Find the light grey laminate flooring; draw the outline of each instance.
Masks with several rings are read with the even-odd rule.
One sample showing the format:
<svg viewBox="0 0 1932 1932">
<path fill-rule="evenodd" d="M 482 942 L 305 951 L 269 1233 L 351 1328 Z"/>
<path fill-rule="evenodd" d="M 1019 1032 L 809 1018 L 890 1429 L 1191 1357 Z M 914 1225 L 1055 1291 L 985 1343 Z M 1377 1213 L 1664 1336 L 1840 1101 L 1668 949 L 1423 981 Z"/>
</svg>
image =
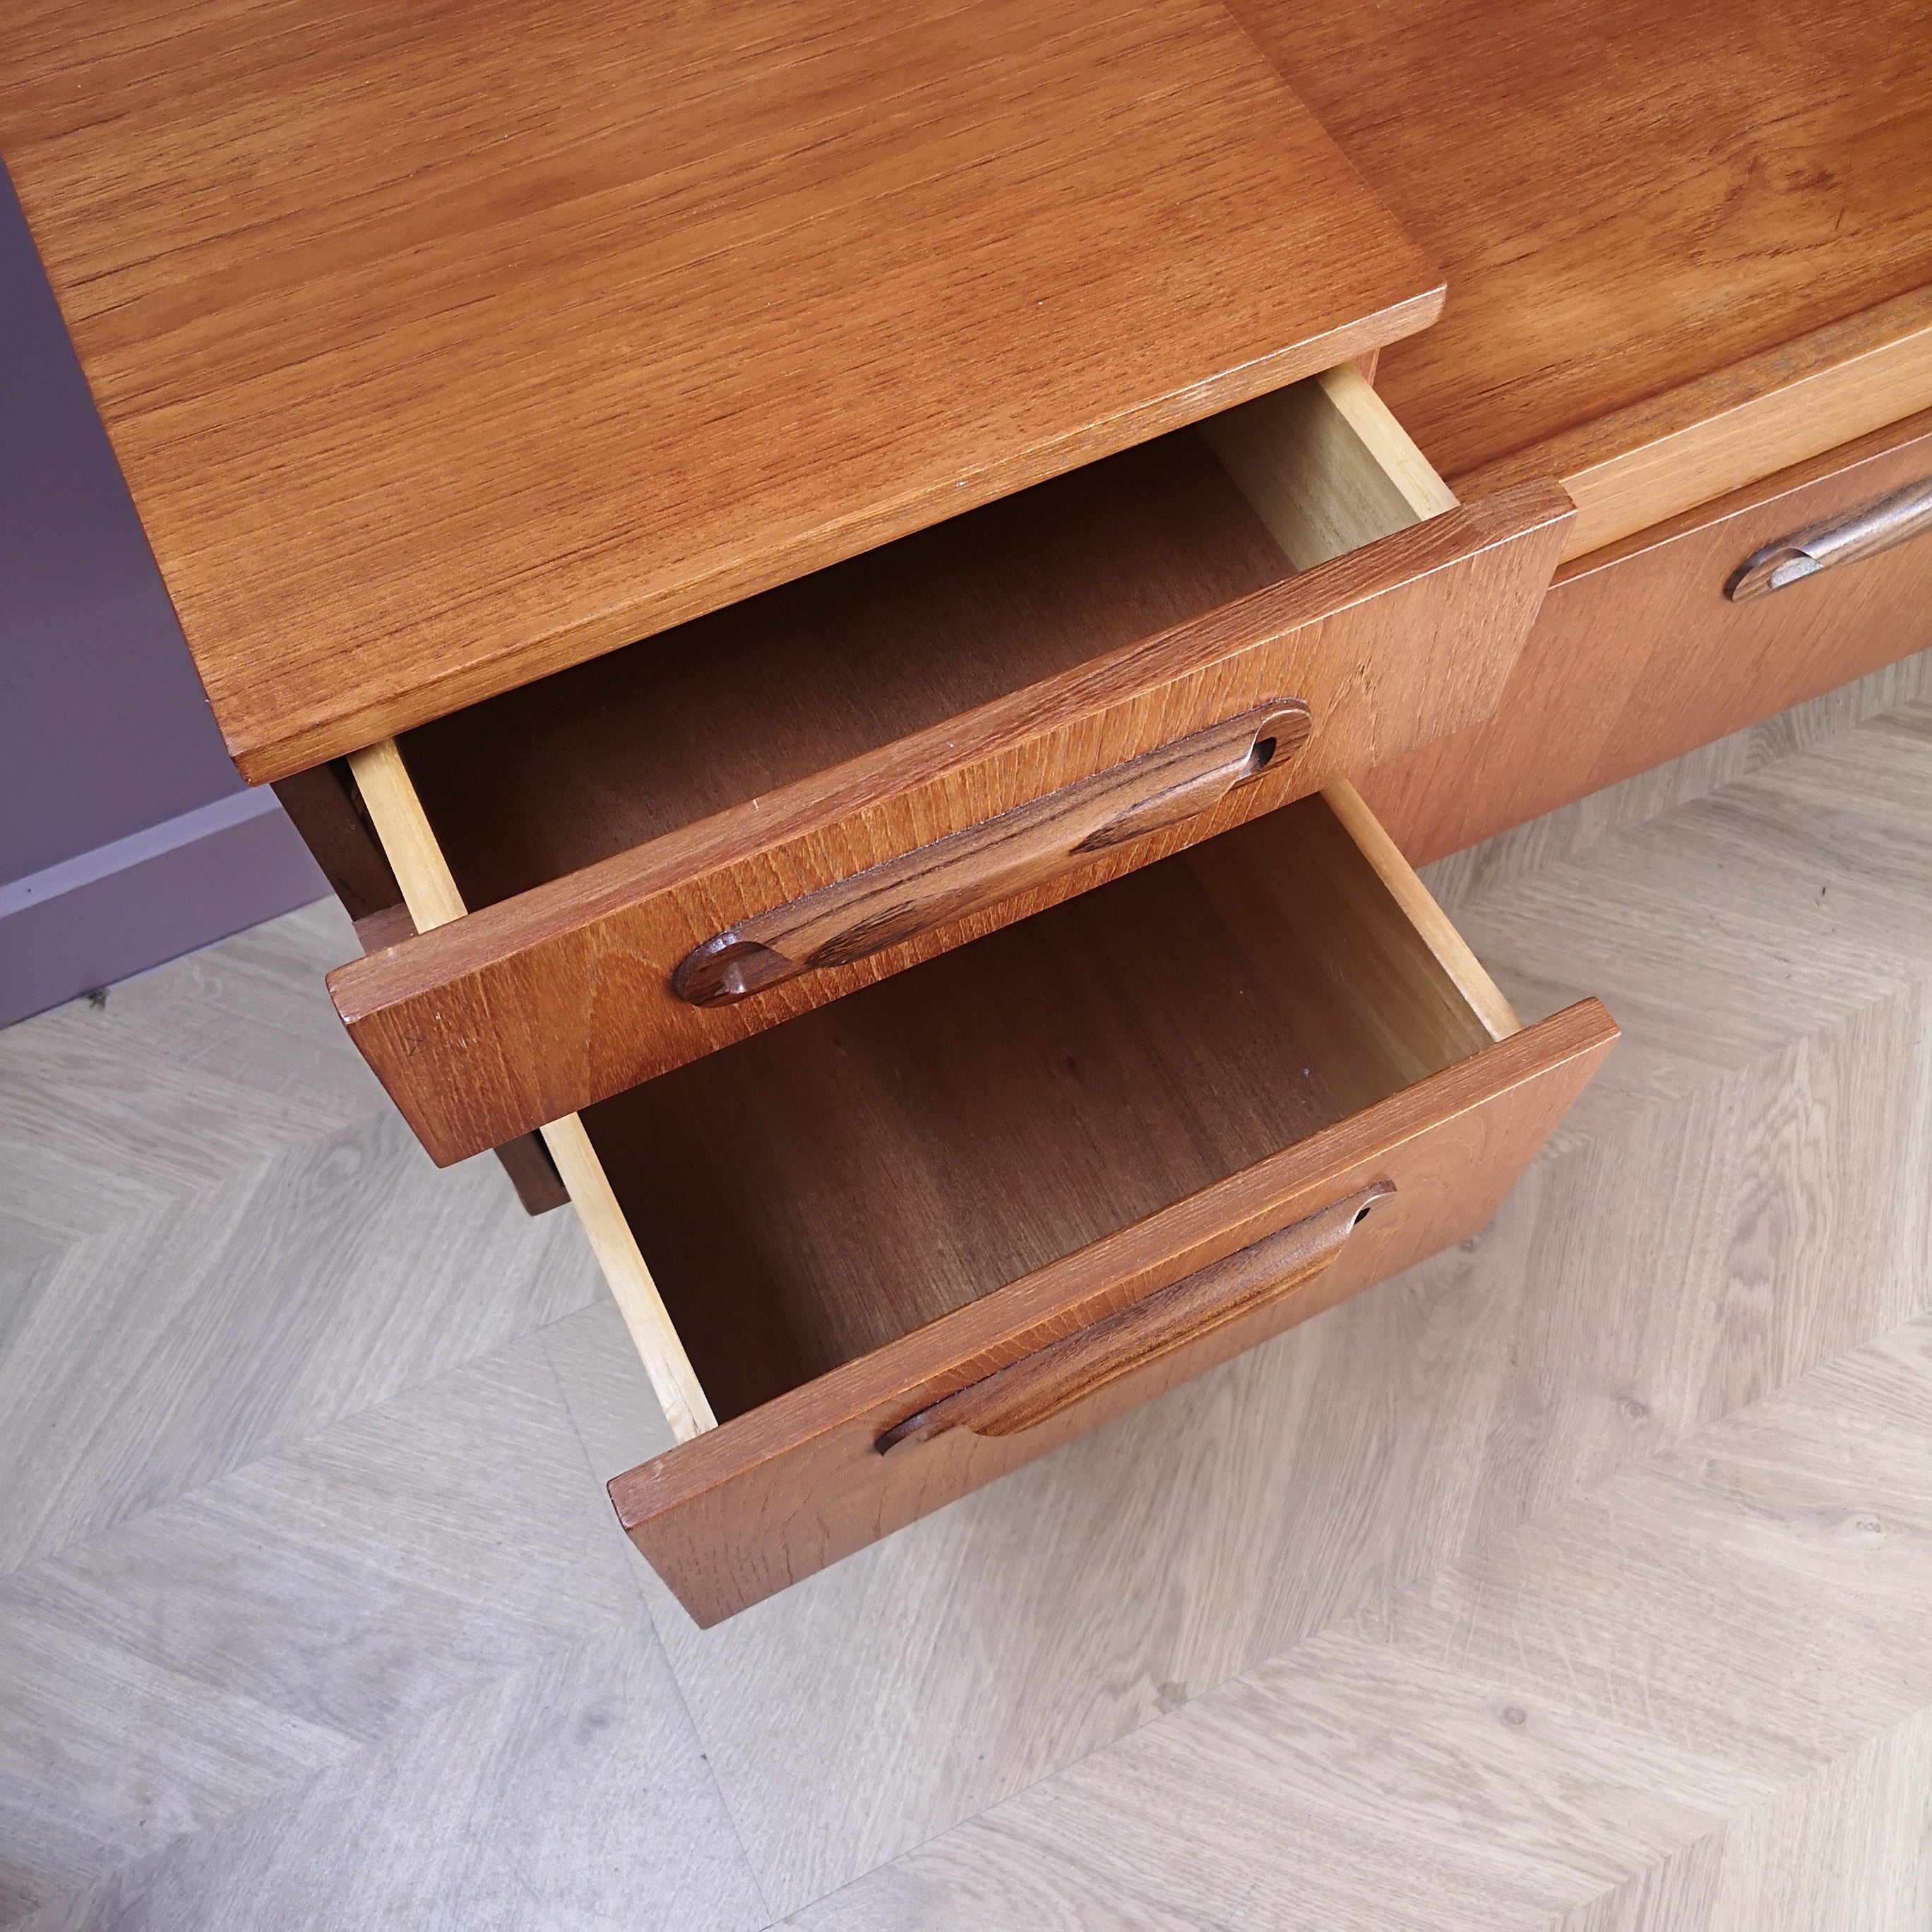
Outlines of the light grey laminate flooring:
<svg viewBox="0 0 1932 1932">
<path fill-rule="evenodd" d="M 490 1162 L 433 1172 L 339 1033 L 320 980 L 352 946 L 339 913 L 318 906 L 0 1036 L 0 1924 L 52 1928 L 1292 1928 L 1573 1932 L 1928 1932 L 1932 1912 L 1932 680 L 1918 660 L 1436 868 L 1432 883 L 1527 1018 L 1598 992 L 1627 1029 L 1606 1070 L 1485 1234 L 712 1632 L 697 1631 L 616 1531 L 601 1483 L 669 1439 L 578 1232 L 566 1214 L 526 1220 Z"/>
</svg>

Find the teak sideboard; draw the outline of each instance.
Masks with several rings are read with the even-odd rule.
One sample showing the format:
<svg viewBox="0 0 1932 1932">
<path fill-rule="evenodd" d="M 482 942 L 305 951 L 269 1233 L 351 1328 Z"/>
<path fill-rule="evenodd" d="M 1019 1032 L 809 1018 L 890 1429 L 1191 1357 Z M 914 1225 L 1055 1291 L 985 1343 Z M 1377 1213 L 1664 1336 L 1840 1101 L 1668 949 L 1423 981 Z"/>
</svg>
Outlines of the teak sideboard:
<svg viewBox="0 0 1932 1932">
<path fill-rule="evenodd" d="M 677 1442 L 610 1486 L 623 1526 L 699 1623 L 713 1623 L 1483 1226 L 1616 1037 L 1594 1000 L 1525 1028 L 1412 868 L 1932 644 L 1932 45 L 1913 5 L 1229 0 L 672 8 L 656 0 L 520 0 L 401 10 L 367 0 L 22 0 L 0 43 L 0 142 L 226 741 L 245 777 L 273 784 L 352 916 L 364 951 L 328 980 L 347 1031 L 437 1164 L 496 1150 L 530 1210 L 574 1202 Z"/>
</svg>

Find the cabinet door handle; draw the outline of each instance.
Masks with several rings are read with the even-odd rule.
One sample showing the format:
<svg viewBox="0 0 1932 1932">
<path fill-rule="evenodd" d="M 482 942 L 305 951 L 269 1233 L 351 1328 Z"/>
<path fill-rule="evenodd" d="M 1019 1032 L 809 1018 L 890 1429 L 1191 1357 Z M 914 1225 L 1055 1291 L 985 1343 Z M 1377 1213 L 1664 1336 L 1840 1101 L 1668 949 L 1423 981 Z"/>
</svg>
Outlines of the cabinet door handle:
<svg viewBox="0 0 1932 1932">
<path fill-rule="evenodd" d="M 1733 602 L 1747 601 L 1780 590 L 1824 569 L 1858 560 L 1932 530 L 1932 478 L 1906 486 L 1858 509 L 1798 532 L 1763 548 L 1744 560 L 1724 585 L 1725 596 Z"/>
<path fill-rule="evenodd" d="M 1312 726 L 1305 700 L 1276 700 L 736 925 L 694 948 L 673 973 L 672 991 L 686 1003 L 704 1007 L 729 1004 L 811 970 L 849 963 L 1042 883 L 1091 854 L 1202 813 L 1304 744 Z"/>
<path fill-rule="evenodd" d="M 1393 1184 L 1382 1180 L 1034 1352 L 927 1407 L 883 1432 L 874 1445 L 884 1454 L 959 1428 L 981 1436 L 1012 1436 L 1044 1422 L 1124 1376 L 1306 1285 L 1334 1263 L 1353 1231 L 1376 1202 L 1394 1194 Z"/>
</svg>

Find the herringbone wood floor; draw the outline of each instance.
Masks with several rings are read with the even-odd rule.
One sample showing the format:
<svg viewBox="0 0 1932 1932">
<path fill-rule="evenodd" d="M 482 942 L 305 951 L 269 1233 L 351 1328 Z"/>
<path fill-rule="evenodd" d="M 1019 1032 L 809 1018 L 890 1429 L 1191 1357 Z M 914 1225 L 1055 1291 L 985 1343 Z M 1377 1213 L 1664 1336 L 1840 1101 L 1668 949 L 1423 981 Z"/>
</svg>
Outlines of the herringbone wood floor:
<svg viewBox="0 0 1932 1932">
<path fill-rule="evenodd" d="M 1432 884 L 1527 1017 L 1597 991 L 1628 1030 L 1604 1076 L 1485 1235 L 713 1632 L 698 1633 L 619 1537 L 600 1482 L 668 1439 L 574 1226 L 523 1218 L 492 1164 L 434 1173 L 334 1027 L 319 980 L 352 944 L 338 913 L 317 907 L 0 1037 L 0 1924 L 129 1928 L 758 1928 L 789 1915 L 812 1928 L 1530 1928 L 1580 1932 L 1927 1932 L 1932 1905 L 1932 671 L 1919 660 L 1439 867 Z"/>
</svg>

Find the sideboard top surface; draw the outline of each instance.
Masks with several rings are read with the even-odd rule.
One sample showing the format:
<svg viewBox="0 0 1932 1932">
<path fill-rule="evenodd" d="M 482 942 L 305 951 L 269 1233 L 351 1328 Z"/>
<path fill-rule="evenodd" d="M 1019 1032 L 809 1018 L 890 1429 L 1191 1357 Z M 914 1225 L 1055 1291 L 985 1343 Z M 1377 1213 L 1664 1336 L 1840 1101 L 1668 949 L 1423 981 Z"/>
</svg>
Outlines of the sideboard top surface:
<svg viewBox="0 0 1932 1932">
<path fill-rule="evenodd" d="M 714 8 L 632 0 L 20 0 L 0 47 L 0 143 L 231 754 L 250 778 L 282 776 L 837 560 L 1394 340 L 1433 319 L 1441 282 L 1244 32 L 1213 0 L 811 0 Z"/>
<path fill-rule="evenodd" d="M 1932 305 L 1901 299 L 1932 285 L 1932 33 L 1924 0 L 1351 0 L 1315 8 L 1292 0 L 1228 0 L 1234 13 L 1447 278 L 1450 295 L 1440 322 L 1381 359 L 1376 384 L 1436 467 L 1454 482 L 1626 411 L 1635 434 L 1654 434 L 1640 406 L 1682 389 L 1707 408 L 1706 380 L 1832 326 L 1879 310 L 1846 337 L 1848 349 L 1873 348 L 1888 330 L 1932 327 Z"/>
</svg>

